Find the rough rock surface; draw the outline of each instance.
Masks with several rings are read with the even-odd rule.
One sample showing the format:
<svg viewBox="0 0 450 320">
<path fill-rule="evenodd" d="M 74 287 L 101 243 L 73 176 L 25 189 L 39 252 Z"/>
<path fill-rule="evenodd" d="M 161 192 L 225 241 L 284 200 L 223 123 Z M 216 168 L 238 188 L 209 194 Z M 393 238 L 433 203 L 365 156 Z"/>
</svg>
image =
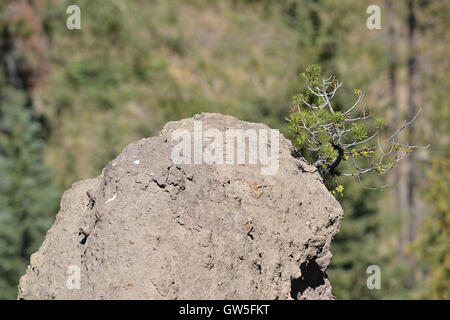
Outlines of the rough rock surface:
<svg viewBox="0 0 450 320">
<path fill-rule="evenodd" d="M 176 143 L 171 143 L 171 132 L 182 127 L 193 132 L 193 119 L 202 120 L 204 130 L 210 126 L 224 131 L 228 128 L 269 128 L 262 124 L 244 122 L 229 116 L 204 113 L 185 120 L 168 123 L 157 137 L 143 139 L 127 146 L 120 155 L 107 166 L 99 177 L 75 183 L 63 196 L 60 210 L 39 251 L 33 254 L 25 275 L 20 280 L 19 299 L 332 299 L 331 286 L 325 272 L 332 256 L 329 250 L 332 239 L 338 231 L 343 215 L 340 205 L 326 189 L 319 174 L 310 166 L 292 155 L 293 150 L 290 142 L 280 135 L 279 169 L 276 175 L 261 175 L 259 165 L 223 165 L 189 164 L 175 165 L 171 159 L 171 150 Z M 81 276 L 81 289 L 70 289 L 67 284 L 72 275 L 69 266 L 79 266 Z"/>
</svg>

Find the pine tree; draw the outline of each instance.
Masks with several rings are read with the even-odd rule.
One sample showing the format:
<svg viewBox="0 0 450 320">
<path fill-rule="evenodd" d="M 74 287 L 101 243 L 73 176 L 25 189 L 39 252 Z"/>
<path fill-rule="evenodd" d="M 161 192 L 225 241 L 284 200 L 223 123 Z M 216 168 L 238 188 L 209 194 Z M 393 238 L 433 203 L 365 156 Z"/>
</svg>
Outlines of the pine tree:
<svg viewBox="0 0 450 320">
<path fill-rule="evenodd" d="M 450 114 L 449 110 L 450 84 L 447 77 L 450 70 L 450 63 L 448 53 L 450 37 L 448 31 L 450 24 L 448 13 L 450 9 L 450 2 L 443 0 L 424 0 L 419 3 L 420 15 L 418 15 L 418 21 L 420 28 L 422 60 L 426 61 L 428 67 L 423 73 L 424 95 L 428 105 L 430 127 L 427 136 L 433 143 L 431 151 L 431 161 L 426 159 L 426 181 L 418 191 L 426 202 L 429 210 L 423 225 L 419 230 L 417 240 L 413 243 L 412 250 L 417 254 L 418 265 L 423 267 L 426 283 L 420 287 L 415 297 L 426 299 L 450 299 L 450 205 L 449 201 L 450 195 L 450 157 L 449 128 Z"/>
<path fill-rule="evenodd" d="M 425 197 L 431 208 L 426 220 L 413 247 L 417 253 L 420 260 L 425 266 L 428 277 L 426 284 L 418 296 L 421 298 L 450 300 L 450 204 L 448 200 L 450 197 L 450 162 L 448 158 L 435 159 L 433 166 L 428 175 L 429 180 Z"/>
<path fill-rule="evenodd" d="M 30 255 L 38 249 L 42 241 L 46 231 L 50 226 L 56 211 L 56 202 L 59 196 L 58 192 L 51 184 L 52 180 L 50 170 L 43 164 L 42 157 L 43 142 L 40 136 L 40 125 L 33 117 L 31 110 L 27 105 L 27 99 L 26 94 L 12 89 L 2 93 L 2 102 L 0 106 L 0 275 L 0 299 L 15 299 L 17 292 L 17 287 L 20 275 L 22 275 L 29 260 Z"/>
</svg>

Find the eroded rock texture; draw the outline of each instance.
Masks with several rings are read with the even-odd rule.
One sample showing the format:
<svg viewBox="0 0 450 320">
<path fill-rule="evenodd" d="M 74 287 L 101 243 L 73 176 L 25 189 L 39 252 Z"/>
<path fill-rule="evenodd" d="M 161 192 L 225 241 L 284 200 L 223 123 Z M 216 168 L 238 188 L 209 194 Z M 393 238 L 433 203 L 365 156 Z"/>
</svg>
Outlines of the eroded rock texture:
<svg viewBox="0 0 450 320">
<path fill-rule="evenodd" d="M 343 215 L 340 205 L 327 190 L 315 169 L 292 155 L 293 150 L 290 142 L 280 135 L 278 172 L 273 175 L 261 175 L 259 165 L 243 164 L 239 165 L 173 164 L 171 152 L 176 142 L 172 143 L 171 133 L 182 127 L 192 132 L 194 119 L 202 121 L 204 130 L 210 127 L 224 131 L 230 128 L 247 128 L 268 129 L 265 125 L 240 121 L 232 117 L 215 114 L 202 114 L 189 119 L 168 123 L 157 137 L 147 138 L 128 145 L 118 157 L 110 162 L 99 177 L 75 183 L 63 196 L 60 210 L 39 251 L 32 255 L 29 267 L 19 283 L 19 299 L 332 299 L 331 286 L 325 272 L 332 256 L 329 250 L 332 239 L 338 231 Z M 81 289 L 73 289 L 72 274 L 71 266 L 80 267 Z"/>
</svg>

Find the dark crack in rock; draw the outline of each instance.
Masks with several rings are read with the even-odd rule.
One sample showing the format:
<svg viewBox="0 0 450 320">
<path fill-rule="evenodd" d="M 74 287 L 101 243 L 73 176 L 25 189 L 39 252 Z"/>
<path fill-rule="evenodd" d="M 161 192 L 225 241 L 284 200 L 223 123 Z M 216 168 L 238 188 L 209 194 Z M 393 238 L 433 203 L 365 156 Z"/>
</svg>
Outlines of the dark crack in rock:
<svg viewBox="0 0 450 320">
<path fill-rule="evenodd" d="M 269 129 L 266 125 L 244 122 L 232 117 L 218 114 L 201 114 L 189 119 L 168 123 L 157 137 L 143 139 L 127 146 L 119 156 L 108 164 L 99 177 L 75 183 L 62 197 L 60 210 L 39 251 L 33 254 L 25 275 L 20 280 L 19 299 L 333 299 L 330 283 L 325 272 L 331 258 L 330 245 L 339 228 L 343 215 L 342 208 L 325 187 L 319 174 L 310 166 L 297 157 L 290 142 L 280 135 L 279 148 L 279 169 L 275 175 L 261 175 L 260 166 L 252 164 L 236 165 L 174 164 L 171 158 L 172 147 L 171 133 L 182 127 L 192 133 L 194 119 L 202 121 L 203 129 L 216 128 L 223 132 L 229 128 L 250 129 Z M 80 290 L 67 285 L 72 276 L 70 266 L 79 267 L 81 279 Z"/>
</svg>

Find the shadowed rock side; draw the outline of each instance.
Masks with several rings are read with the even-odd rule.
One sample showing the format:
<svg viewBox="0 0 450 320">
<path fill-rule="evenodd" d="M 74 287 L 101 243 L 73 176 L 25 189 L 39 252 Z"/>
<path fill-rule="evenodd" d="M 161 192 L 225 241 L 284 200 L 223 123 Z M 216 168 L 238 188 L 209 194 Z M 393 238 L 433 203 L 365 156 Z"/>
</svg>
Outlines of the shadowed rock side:
<svg viewBox="0 0 450 320">
<path fill-rule="evenodd" d="M 231 128 L 254 129 L 269 129 L 266 125 L 244 122 L 232 117 L 218 114 L 201 114 L 189 119 L 168 123 L 157 137 L 143 139 L 127 146 L 120 155 L 109 164 L 97 178 L 75 183 L 63 196 L 60 210 L 39 251 L 33 254 L 25 275 L 20 280 L 19 299 L 333 299 L 330 283 L 325 272 L 332 256 L 329 250 L 332 239 L 338 231 L 343 215 L 342 208 L 325 187 L 320 176 L 313 167 L 292 156 L 293 150 L 290 142 L 280 135 L 278 172 L 273 175 L 261 175 L 259 165 L 242 164 L 238 165 L 174 164 L 171 158 L 172 149 L 179 141 L 171 142 L 171 133 L 180 128 L 193 132 L 194 120 L 202 120 L 203 129 L 216 128 L 222 131 Z M 73 278 L 76 274 L 70 266 L 80 267 L 81 289 L 73 289 Z"/>
</svg>

